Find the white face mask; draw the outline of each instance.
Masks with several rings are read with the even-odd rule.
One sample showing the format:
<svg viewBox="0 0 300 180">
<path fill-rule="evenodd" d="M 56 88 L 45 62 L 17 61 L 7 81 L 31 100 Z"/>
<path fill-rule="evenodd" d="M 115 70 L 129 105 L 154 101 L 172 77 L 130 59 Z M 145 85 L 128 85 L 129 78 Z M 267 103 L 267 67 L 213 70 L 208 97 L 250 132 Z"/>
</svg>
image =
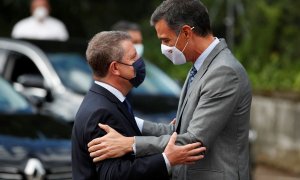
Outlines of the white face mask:
<svg viewBox="0 0 300 180">
<path fill-rule="evenodd" d="M 186 63 L 186 59 L 183 53 L 185 49 L 188 44 L 188 41 L 185 45 L 182 51 L 181 51 L 176 47 L 179 37 L 181 33 L 181 30 L 176 40 L 176 42 L 174 46 L 170 47 L 163 44 L 161 44 L 161 48 L 162 54 L 164 54 L 173 64 L 177 65 L 184 64 Z M 193 26 L 192 29 L 194 28 Z"/>
<path fill-rule="evenodd" d="M 134 44 L 134 46 L 136 50 L 138 57 L 142 57 L 143 56 L 144 48 L 143 44 Z"/>
<path fill-rule="evenodd" d="M 34 17 L 39 20 L 41 20 L 45 19 L 48 15 L 48 13 L 49 13 L 47 8 L 43 7 L 38 7 L 34 10 L 33 14 L 33 18 Z"/>
<path fill-rule="evenodd" d="M 164 54 L 173 64 L 177 65 L 184 64 L 186 63 L 186 59 L 183 53 L 178 49 L 174 46 L 170 47 L 163 44 L 161 44 L 161 48 L 162 54 Z"/>
</svg>

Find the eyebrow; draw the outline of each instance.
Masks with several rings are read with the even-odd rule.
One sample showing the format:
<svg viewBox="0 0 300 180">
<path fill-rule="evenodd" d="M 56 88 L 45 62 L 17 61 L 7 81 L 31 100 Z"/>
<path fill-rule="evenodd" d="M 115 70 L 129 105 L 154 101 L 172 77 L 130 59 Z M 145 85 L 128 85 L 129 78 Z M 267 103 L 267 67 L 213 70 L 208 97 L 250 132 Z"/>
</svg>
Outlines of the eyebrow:
<svg viewBox="0 0 300 180">
<path fill-rule="evenodd" d="M 162 38 L 158 38 L 162 41 L 167 40 L 169 40 L 169 38 L 160 37 Z"/>
</svg>

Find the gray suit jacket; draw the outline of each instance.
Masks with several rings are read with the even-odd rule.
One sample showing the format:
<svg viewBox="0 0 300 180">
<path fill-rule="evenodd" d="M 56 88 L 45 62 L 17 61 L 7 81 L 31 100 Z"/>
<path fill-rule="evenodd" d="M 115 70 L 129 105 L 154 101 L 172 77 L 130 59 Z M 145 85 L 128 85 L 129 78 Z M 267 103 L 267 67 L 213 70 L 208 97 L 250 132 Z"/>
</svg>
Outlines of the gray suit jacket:
<svg viewBox="0 0 300 180">
<path fill-rule="evenodd" d="M 249 180 L 249 150 L 248 141 L 250 110 L 252 95 L 249 81 L 245 70 L 239 62 L 235 58 L 227 47 L 225 40 L 222 40 L 214 49 L 205 60 L 196 75 L 189 89 L 186 92 L 187 79 L 185 83 L 181 94 L 176 119 L 176 129 L 180 134 L 177 139 L 178 144 L 186 144 L 199 141 L 207 148 L 205 158 L 192 165 L 179 165 L 172 168 L 172 180 L 199 180 Z M 145 121 L 143 129 L 143 136 L 136 137 L 136 156 L 142 156 L 162 152 L 166 146 L 172 132 L 172 128 L 167 125 L 151 123 Z"/>
</svg>

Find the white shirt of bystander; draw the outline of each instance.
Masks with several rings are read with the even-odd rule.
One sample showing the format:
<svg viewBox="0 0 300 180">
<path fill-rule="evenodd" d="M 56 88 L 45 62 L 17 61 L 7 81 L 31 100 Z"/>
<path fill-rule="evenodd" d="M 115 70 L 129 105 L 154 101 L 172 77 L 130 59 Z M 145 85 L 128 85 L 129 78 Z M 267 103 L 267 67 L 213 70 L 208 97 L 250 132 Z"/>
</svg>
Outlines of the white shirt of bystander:
<svg viewBox="0 0 300 180">
<path fill-rule="evenodd" d="M 19 21 L 14 27 L 12 33 L 12 37 L 15 38 L 37 39 L 40 40 L 55 40 L 66 41 L 69 37 L 67 30 L 64 24 L 59 20 L 49 16 L 44 19 L 40 21 L 36 18 L 32 16 Z"/>
</svg>

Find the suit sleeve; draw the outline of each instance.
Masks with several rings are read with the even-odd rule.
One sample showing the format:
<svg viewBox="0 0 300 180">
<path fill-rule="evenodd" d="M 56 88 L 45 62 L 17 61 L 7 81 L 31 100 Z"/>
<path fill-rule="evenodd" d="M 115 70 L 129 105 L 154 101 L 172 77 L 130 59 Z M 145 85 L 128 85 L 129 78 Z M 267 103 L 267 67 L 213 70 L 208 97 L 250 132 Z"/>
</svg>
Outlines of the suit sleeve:
<svg viewBox="0 0 300 180">
<path fill-rule="evenodd" d="M 105 180 L 136 180 L 143 179 L 147 180 L 158 179 L 168 179 L 168 174 L 165 162 L 162 153 L 157 154 L 140 158 L 136 158 L 132 155 L 128 154 L 120 158 L 110 159 L 101 162 L 96 165 L 96 170 L 98 179 Z M 121 122 L 113 114 L 106 110 L 99 110 L 92 115 L 86 128 L 87 142 L 97 137 L 107 134 L 97 126 L 99 122 L 110 125 L 110 126 L 118 131 L 124 128 Z M 126 135 L 120 131 L 119 131 L 121 134 Z"/>
<path fill-rule="evenodd" d="M 197 142 L 202 142 L 208 149 L 225 126 L 227 122 L 233 114 L 236 107 L 237 102 L 240 95 L 239 90 L 240 83 L 237 75 L 231 68 L 225 67 L 220 67 L 209 74 L 202 86 L 201 92 L 199 92 L 199 100 L 194 112 L 186 133 L 178 135 L 176 143 L 183 145 L 190 143 Z M 144 137 L 139 136 L 135 138 L 136 142 L 136 154 L 139 158 L 139 156 L 150 155 L 150 154 L 162 152 L 166 146 L 171 135 L 164 135 L 157 137 L 152 136 Z"/>
<path fill-rule="evenodd" d="M 146 136 L 158 136 L 168 134 L 172 134 L 174 131 L 174 125 L 165 124 L 161 123 L 155 123 L 148 121 L 144 121 L 142 132 L 143 135 Z"/>
<path fill-rule="evenodd" d="M 106 160 L 98 164 L 96 170 L 98 175 L 98 179 L 109 180 L 150 180 L 157 179 L 166 180 L 169 178 L 164 160 L 161 153 L 155 155 L 139 158 L 126 158 L 126 157 L 111 159 Z M 131 155 L 126 155 L 129 156 Z"/>
</svg>

